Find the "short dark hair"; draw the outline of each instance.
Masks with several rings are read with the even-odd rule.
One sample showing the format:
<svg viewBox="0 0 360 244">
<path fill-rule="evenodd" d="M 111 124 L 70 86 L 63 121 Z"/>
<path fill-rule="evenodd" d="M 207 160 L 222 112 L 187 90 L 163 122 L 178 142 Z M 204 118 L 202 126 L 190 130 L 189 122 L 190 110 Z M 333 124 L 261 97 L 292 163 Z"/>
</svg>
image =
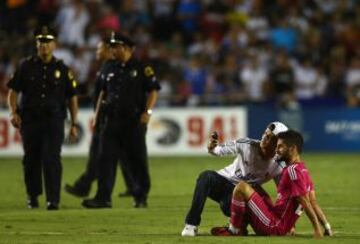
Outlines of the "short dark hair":
<svg viewBox="0 0 360 244">
<path fill-rule="evenodd" d="M 302 151 L 304 140 L 302 135 L 298 132 L 294 130 L 287 130 L 289 131 L 282 132 L 278 134 L 278 139 L 282 139 L 287 146 L 296 146 L 299 153 L 303 152 Z"/>
</svg>

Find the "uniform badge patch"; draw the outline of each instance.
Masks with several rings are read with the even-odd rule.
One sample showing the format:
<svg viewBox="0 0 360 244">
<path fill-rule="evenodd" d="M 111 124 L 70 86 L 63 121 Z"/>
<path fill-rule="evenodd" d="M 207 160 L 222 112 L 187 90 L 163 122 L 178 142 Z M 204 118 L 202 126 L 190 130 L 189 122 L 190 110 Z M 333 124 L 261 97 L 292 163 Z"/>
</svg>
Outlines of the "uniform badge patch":
<svg viewBox="0 0 360 244">
<path fill-rule="evenodd" d="M 131 74 L 131 77 L 136 77 L 137 75 L 137 70 L 132 70 L 130 74 Z"/>
<path fill-rule="evenodd" d="M 58 79 L 60 78 L 61 74 L 60 70 L 55 70 L 54 75 L 55 78 Z"/>
<path fill-rule="evenodd" d="M 144 70 L 145 76 L 149 77 L 150 76 L 154 75 L 154 71 L 152 67 L 148 66 L 146 66 Z"/>
<path fill-rule="evenodd" d="M 73 89 L 74 88 L 78 87 L 77 86 L 77 83 L 74 79 L 72 82 Z"/>
</svg>

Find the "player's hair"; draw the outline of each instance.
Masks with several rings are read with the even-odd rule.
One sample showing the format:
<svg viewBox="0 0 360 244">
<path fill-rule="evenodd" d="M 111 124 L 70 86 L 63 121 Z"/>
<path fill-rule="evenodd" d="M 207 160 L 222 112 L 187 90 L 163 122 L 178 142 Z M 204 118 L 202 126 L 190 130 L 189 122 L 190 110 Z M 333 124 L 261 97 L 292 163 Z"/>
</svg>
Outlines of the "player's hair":
<svg viewBox="0 0 360 244">
<path fill-rule="evenodd" d="M 283 140 L 286 145 L 289 146 L 296 146 L 299 153 L 303 152 L 302 151 L 304 140 L 303 141 L 303 136 L 298 132 L 294 130 L 287 130 L 289 131 L 282 132 L 278 134 L 278 138 Z"/>
</svg>

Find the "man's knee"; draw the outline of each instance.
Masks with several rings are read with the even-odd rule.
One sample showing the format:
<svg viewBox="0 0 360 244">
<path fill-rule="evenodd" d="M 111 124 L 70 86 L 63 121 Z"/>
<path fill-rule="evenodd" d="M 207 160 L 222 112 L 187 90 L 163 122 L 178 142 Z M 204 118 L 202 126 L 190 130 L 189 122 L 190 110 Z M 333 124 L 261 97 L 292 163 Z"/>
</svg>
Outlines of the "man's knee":
<svg viewBox="0 0 360 244">
<path fill-rule="evenodd" d="M 206 170 L 206 171 L 201 172 L 198 177 L 197 180 L 197 182 L 207 182 L 211 180 L 214 176 L 215 173 L 216 175 L 216 172 L 210 170 Z"/>
<path fill-rule="evenodd" d="M 233 194 L 238 197 L 240 197 L 244 195 L 248 190 L 250 186 L 249 184 L 244 181 L 241 180 L 235 187 L 234 190 Z"/>
<path fill-rule="evenodd" d="M 203 189 L 203 190 L 208 189 L 214 184 L 215 180 L 214 180 L 216 176 L 213 174 L 217 174 L 216 173 L 215 171 L 207 170 L 202 172 L 201 172 L 198 177 L 196 183 L 196 187 L 199 188 L 199 187 Z"/>
</svg>

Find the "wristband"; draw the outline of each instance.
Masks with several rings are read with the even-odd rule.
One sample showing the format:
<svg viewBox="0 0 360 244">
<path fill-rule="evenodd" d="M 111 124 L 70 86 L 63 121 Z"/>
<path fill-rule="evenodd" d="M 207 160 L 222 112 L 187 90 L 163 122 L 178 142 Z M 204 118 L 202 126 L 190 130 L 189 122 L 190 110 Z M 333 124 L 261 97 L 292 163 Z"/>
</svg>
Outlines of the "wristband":
<svg viewBox="0 0 360 244">
<path fill-rule="evenodd" d="M 324 226 L 325 230 L 331 230 L 331 227 L 329 223 L 326 223 Z"/>
</svg>

